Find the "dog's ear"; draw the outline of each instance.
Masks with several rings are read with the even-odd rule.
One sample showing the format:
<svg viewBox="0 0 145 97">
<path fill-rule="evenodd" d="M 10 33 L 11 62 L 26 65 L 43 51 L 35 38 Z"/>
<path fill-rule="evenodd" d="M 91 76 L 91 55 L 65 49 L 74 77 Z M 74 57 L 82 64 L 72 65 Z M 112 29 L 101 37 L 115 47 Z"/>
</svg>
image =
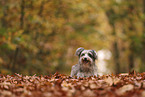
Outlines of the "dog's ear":
<svg viewBox="0 0 145 97">
<path fill-rule="evenodd" d="M 96 59 L 97 61 L 98 57 L 97 54 L 95 50 L 92 50 L 92 52 L 94 59 Z"/>
<path fill-rule="evenodd" d="M 77 49 L 75 55 L 80 56 L 81 52 L 85 49 L 81 47 Z"/>
</svg>

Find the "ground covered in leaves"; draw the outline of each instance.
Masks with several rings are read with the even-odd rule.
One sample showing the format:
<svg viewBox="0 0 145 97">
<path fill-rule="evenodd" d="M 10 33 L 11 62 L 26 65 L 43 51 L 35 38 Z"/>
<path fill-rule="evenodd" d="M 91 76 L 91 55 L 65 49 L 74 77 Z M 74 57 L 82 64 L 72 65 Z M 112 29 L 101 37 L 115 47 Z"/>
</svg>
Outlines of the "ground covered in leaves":
<svg viewBox="0 0 145 97">
<path fill-rule="evenodd" d="M 69 77 L 71 76 L 62 75 L 64 74 L 55 73 L 54 75 L 44 76 L 35 76 L 37 75 L 29 76 L 24 76 L 19 74 L 11 75 L 13 76 L 7 75 L 0 75 L 0 97 L 26 97 L 34 97 L 32 96 L 39 97 L 62 97 L 68 96 L 81 97 L 88 96 L 106 97 L 145 97 L 145 72 L 141 73 L 137 73 L 134 71 L 127 74 L 121 74 L 115 75 L 113 74 L 109 75 L 105 75 L 97 77 L 81 78 L 78 79 L 74 78 Z"/>
</svg>

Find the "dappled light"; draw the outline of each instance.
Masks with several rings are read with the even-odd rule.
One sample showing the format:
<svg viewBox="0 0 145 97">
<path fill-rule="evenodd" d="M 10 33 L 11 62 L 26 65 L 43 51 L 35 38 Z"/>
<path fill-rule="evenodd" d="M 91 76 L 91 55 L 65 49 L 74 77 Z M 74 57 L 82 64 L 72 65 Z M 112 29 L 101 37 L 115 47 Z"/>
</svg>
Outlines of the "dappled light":
<svg viewBox="0 0 145 97">
<path fill-rule="evenodd" d="M 97 68 L 98 66 L 98 71 L 99 75 L 108 74 L 112 73 L 111 72 L 109 68 L 106 66 L 109 66 L 109 63 L 106 62 L 109 60 L 111 60 L 112 55 L 110 51 L 109 50 L 101 49 L 103 50 L 99 50 L 97 53 L 98 55 Z"/>
</svg>

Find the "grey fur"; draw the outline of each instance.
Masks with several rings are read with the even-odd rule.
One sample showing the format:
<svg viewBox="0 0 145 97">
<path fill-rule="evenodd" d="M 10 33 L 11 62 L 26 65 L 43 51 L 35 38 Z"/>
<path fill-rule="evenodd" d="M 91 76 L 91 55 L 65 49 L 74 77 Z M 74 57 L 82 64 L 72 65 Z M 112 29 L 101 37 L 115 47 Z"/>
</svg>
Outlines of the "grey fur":
<svg viewBox="0 0 145 97">
<path fill-rule="evenodd" d="M 76 55 L 79 56 L 80 54 L 80 53 L 85 49 L 81 47 L 76 50 Z"/>
<path fill-rule="evenodd" d="M 93 50 L 85 50 L 85 49 L 81 47 L 82 48 L 78 48 L 76 51 L 76 55 L 79 57 L 79 61 L 78 64 L 72 66 L 71 73 L 71 77 L 76 76 L 79 78 L 80 77 L 84 77 L 95 76 L 93 75 L 97 76 L 97 67 L 95 63 L 95 61 L 97 58 L 97 53 Z"/>
<path fill-rule="evenodd" d="M 98 59 L 97 54 L 95 50 L 92 50 L 93 55 L 95 59 Z"/>
</svg>

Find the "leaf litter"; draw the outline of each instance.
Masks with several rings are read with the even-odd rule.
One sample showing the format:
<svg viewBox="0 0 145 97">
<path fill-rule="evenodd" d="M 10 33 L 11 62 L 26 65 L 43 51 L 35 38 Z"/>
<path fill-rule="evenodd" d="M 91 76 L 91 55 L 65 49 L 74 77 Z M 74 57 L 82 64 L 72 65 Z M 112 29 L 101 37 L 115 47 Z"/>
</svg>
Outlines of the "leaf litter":
<svg viewBox="0 0 145 97">
<path fill-rule="evenodd" d="M 0 97 L 48 97 L 69 97 L 73 96 L 78 97 L 105 97 L 103 96 L 112 97 L 145 97 L 145 72 L 141 73 L 138 73 L 134 71 L 128 73 L 115 75 L 114 74 L 95 77 L 81 78 L 77 79 L 63 74 L 59 74 L 57 71 L 54 75 L 47 75 L 41 76 L 43 75 L 37 76 L 36 75 L 30 76 L 26 76 L 18 74 L 12 75 L 0 75 Z"/>
</svg>

